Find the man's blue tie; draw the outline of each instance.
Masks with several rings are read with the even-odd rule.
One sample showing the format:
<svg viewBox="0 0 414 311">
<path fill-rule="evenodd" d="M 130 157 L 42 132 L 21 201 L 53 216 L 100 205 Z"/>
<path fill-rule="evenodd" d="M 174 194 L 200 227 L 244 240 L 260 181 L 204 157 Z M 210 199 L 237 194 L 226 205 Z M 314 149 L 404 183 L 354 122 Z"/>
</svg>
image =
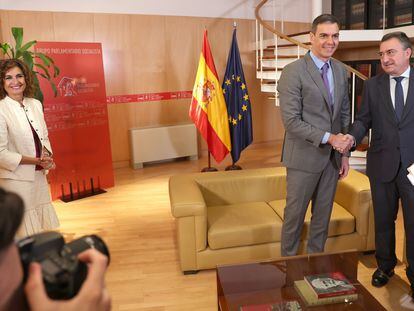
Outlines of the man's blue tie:
<svg viewBox="0 0 414 311">
<path fill-rule="evenodd" d="M 333 104 L 332 95 L 330 91 L 330 87 L 328 77 L 328 73 L 329 65 L 330 64 L 326 63 L 321 67 L 322 71 L 321 76 L 322 74 L 322 79 L 327 90 L 329 101 L 330 102 L 328 102 L 331 109 L 333 112 Z"/>
<path fill-rule="evenodd" d="M 396 77 L 392 78 L 396 81 L 395 92 L 395 111 L 398 121 L 402 120 L 401 119 L 404 107 L 404 95 L 402 86 L 401 82 L 404 77 Z"/>
</svg>

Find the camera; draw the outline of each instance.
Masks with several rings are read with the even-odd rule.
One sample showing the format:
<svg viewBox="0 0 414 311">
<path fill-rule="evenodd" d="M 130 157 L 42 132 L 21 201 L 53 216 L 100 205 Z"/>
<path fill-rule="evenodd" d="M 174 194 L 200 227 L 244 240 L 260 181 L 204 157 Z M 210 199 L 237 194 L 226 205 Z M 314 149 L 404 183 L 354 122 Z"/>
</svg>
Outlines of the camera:
<svg viewBox="0 0 414 311">
<path fill-rule="evenodd" d="M 17 242 L 24 273 L 24 283 L 27 279 L 28 275 L 28 269 L 31 262 L 37 262 L 41 265 L 44 285 L 48 296 L 52 299 L 69 299 L 73 297 L 77 294 L 87 275 L 87 265 L 79 260 L 76 255 L 88 249 L 93 248 L 99 251 L 108 257 L 108 265 L 110 256 L 107 246 L 102 239 L 95 235 L 84 236 L 69 243 L 65 244 L 65 240 L 60 233 L 51 231 L 37 234 L 27 237 Z"/>
</svg>

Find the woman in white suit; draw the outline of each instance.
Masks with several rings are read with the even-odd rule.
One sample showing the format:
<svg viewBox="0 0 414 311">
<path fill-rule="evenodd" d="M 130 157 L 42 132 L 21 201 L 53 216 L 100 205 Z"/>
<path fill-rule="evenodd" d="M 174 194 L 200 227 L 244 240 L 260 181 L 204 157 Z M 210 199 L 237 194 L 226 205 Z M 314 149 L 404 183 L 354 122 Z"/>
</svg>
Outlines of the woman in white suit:
<svg viewBox="0 0 414 311">
<path fill-rule="evenodd" d="M 32 73 L 22 61 L 14 59 L 0 60 L 0 76 L 1 80 L 0 95 L 0 187 L 20 195 L 25 203 L 25 211 L 24 220 L 18 235 L 23 236 L 33 234 L 46 229 L 52 229 L 59 226 L 59 222 L 52 204 L 46 176 L 47 171 L 55 167 L 52 156 L 52 151 L 45 122 L 41 103 L 32 97 L 34 92 Z"/>
</svg>

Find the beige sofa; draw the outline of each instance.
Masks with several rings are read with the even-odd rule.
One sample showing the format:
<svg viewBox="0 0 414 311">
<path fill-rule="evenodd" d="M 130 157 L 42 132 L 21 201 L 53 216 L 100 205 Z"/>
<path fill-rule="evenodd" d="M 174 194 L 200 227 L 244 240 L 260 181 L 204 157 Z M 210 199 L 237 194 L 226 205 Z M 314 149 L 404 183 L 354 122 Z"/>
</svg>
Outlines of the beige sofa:
<svg viewBox="0 0 414 311">
<path fill-rule="evenodd" d="M 202 269 L 214 268 L 219 264 L 228 264 L 270 259 L 280 257 L 280 242 L 286 193 L 286 170 L 281 167 L 236 171 L 184 174 L 171 177 L 169 181 L 169 191 L 172 214 L 176 218 L 177 228 L 177 242 L 181 268 L 184 273 L 192 273 Z M 357 249 L 361 251 L 374 250 L 373 214 L 369 182 L 366 176 L 352 169 L 348 177 L 338 183 L 325 251 L 335 251 L 349 249 Z M 306 250 L 306 242 L 311 214 L 309 209 L 303 230 L 300 254 Z"/>
</svg>

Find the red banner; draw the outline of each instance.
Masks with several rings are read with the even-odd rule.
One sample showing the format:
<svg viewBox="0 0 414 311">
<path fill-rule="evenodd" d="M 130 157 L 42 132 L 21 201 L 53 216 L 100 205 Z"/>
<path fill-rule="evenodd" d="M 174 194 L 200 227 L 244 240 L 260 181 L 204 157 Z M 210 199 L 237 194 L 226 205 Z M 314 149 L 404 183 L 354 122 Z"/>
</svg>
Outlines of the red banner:
<svg viewBox="0 0 414 311">
<path fill-rule="evenodd" d="M 187 99 L 192 97 L 192 90 L 188 91 L 165 92 L 157 93 L 145 93 L 141 94 L 123 95 L 107 96 L 107 103 L 110 104 L 128 103 L 135 102 L 146 102 L 157 101 L 170 100 L 183 99 Z"/>
<path fill-rule="evenodd" d="M 44 112 L 57 168 L 49 173 L 49 178 L 53 200 L 63 195 L 75 198 L 81 197 L 81 194 L 97 192 L 98 188 L 112 187 L 114 182 L 110 144 L 107 108 L 101 43 L 93 43 L 43 42 L 38 42 L 35 47 L 36 52 L 41 52 L 51 57 L 60 69 L 60 74 L 54 81 L 58 89 L 58 96 L 54 97 L 52 89 L 45 79 L 39 79 L 44 96 Z"/>
</svg>

